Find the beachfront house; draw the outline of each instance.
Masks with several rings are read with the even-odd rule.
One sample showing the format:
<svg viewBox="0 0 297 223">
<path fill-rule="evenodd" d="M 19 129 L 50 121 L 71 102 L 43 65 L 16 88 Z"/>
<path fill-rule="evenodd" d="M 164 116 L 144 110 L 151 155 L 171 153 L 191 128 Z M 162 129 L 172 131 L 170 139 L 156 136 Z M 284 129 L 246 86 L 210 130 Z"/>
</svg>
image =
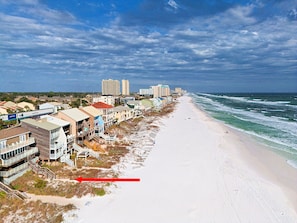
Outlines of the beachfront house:
<svg viewBox="0 0 297 223">
<path fill-rule="evenodd" d="M 114 107 L 105 103 L 101 102 L 98 102 L 91 105 L 96 108 L 98 111 L 102 113 L 102 117 L 104 122 L 104 128 L 106 129 L 112 125 L 114 120 L 113 119 L 113 109 Z"/>
<path fill-rule="evenodd" d="M 161 109 L 162 109 L 163 105 L 162 100 L 161 98 L 151 98 L 153 99 L 149 99 L 152 101 L 154 110 L 158 110 L 157 111 Z"/>
<path fill-rule="evenodd" d="M 47 120 L 47 121 L 57 125 L 60 126 L 63 130 L 66 136 L 67 140 L 67 153 L 70 153 L 70 155 L 73 151 L 73 144 L 75 140 L 75 135 L 74 135 L 70 133 L 70 129 L 71 127 L 70 122 L 66 121 L 50 115 L 46 115 L 41 117 L 41 118 Z"/>
<path fill-rule="evenodd" d="M 153 101 L 149 99 L 142 99 L 141 102 L 142 107 L 141 107 L 143 111 L 147 111 L 152 110 L 152 109 L 154 106 Z"/>
<path fill-rule="evenodd" d="M 122 122 L 133 118 L 134 116 L 134 114 L 133 109 L 132 109 L 128 107 L 122 106 L 118 106 L 114 108 L 113 111 L 114 118 L 113 119 L 116 124 L 117 122 L 117 124 Z"/>
<path fill-rule="evenodd" d="M 36 146 L 35 139 L 32 135 L 30 131 L 26 129 L 19 126 L 16 126 L 8 129 L 0 130 L 0 181 L 6 184 L 9 184 L 16 179 L 21 176 L 30 169 L 28 159 L 35 163 L 38 159 L 38 149 Z"/>
<path fill-rule="evenodd" d="M 61 126 L 49 122 L 45 119 L 36 120 L 29 118 L 21 120 L 21 126 L 26 129 L 30 131 L 34 137 L 40 153 L 40 159 L 44 161 L 55 161 L 61 158 L 65 154 L 67 153 L 67 138 Z"/>
<path fill-rule="evenodd" d="M 83 112 L 77 108 L 71 108 L 73 109 L 63 110 L 58 112 L 57 117 L 66 121 L 70 122 L 71 127 L 70 129 L 70 133 L 76 137 L 76 143 L 80 145 L 83 145 L 84 140 L 90 140 L 94 138 L 95 134 L 94 127 L 91 126 L 90 121 L 90 116 Z"/>
<path fill-rule="evenodd" d="M 104 133 L 104 122 L 102 117 L 103 113 L 102 111 L 96 109 L 95 107 L 91 106 L 88 106 L 84 107 L 80 107 L 79 109 L 85 113 L 90 117 L 90 124 L 95 131 L 95 135 L 99 136 L 99 135 Z"/>
</svg>

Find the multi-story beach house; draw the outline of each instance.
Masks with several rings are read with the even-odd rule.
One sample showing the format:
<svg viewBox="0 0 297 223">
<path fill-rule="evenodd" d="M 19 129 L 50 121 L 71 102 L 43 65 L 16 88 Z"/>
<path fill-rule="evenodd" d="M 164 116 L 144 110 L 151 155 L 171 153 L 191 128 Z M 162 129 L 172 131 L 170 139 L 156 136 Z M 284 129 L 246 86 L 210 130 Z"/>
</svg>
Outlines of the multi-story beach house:
<svg viewBox="0 0 297 223">
<path fill-rule="evenodd" d="M 95 134 L 94 126 L 91 126 L 90 121 L 90 116 L 83 112 L 77 108 L 71 108 L 73 109 L 63 110 L 58 112 L 57 117 L 61 119 L 65 120 L 69 122 L 71 127 L 70 130 L 70 134 L 75 135 L 76 139 L 76 143 L 80 145 L 83 145 L 84 140 L 90 140 L 94 138 Z"/>
<path fill-rule="evenodd" d="M 71 127 L 70 122 L 66 121 L 50 115 L 46 115 L 41 117 L 41 118 L 47 120 L 47 121 L 57 125 L 60 126 L 63 130 L 66 136 L 67 140 L 67 153 L 68 153 L 72 154 L 73 150 L 73 144 L 75 140 L 75 135 L 73 135 L 70 133 L 70 129 Z"/>
<path fill-rule="evenodd" d="M 118 106 L 113 109 L 113 112 L 115 123 L 120 123 L 124 121 L 128 120 L 134 117 L 134 114 L 133 109 L 132 109 L 128 107 L 122 106 Z"/>
<path fill-rule="evenodd" d="M 95 135 L 100 136 L 98 135 L 104 134 L 104 122 L 102 117 L 103 113 L 103 111 L 99 110 L 92 106 L 87 106 L 85 107 L 80 107 L 79 109 L 83 112 L 87 114 L 90 118 L 90 125 L 93 126 L 95 131 Z"/>
<path fill-rule="evenodd" d="M 0 181 L 6 184 L 9 184 L 30 169 L 28 161 L 30 160 L 34 162 L 38 161 L 38 149 L 36 146 L 35 139 L 32 135 L 30 131 L 20 126 L 16 126 L 8 129 L 0 130 Z"/>
<path fill-rule="evenodd" d="M 30 131 L 34 137 L 40 153 L 40 159 L 44 161 L 52 161 L 59 160 L 63 155 L 67 153 L 67 138 L 61 126 L 49 122 L 45 119 L 36 120 L 29 118 L 30 119 L 25 119 L 21 121 L 21 126 L 26 129 Z"/>
<path fill-rule="evenodd" d="M 91 105 L 96 108 L 96 109 L 102 113 L 102 117 L 104 122 L 104 128 L 106 129 L 112 125 L 114 121 L 113 109 L 114 107 L 105 103 L 101 102 L 98 102 Z"/>
</svg>

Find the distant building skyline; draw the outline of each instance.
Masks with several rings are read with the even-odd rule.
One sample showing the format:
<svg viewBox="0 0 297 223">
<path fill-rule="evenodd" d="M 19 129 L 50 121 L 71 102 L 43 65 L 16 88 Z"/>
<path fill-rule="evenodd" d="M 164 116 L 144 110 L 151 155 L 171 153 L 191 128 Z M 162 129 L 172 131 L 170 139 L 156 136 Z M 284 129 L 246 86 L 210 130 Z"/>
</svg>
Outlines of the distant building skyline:
<svg viewBox="0 0 297 223">
<path fill-rule="evenodd" d="M 120 95 L 120 82 L 118 80 L 108 79 L 109 80 L 103 79 L 102 82 L 102 95 L 111 95 L 116 96 Z"/>
<path fill-rule="evenodd" d="M 155 86 L 152 86 L 153 92 L 153 97 L 155 98 L 159 97 L 168 96 L 170 95 L 170 89 L 169 85 L 165 85 L 159 84 Z"/>
<path fill-rule="evenodd" d="M 122 82 L 122 94 L 123 96 L 127 96 L 130 95 L 130 87 L 129 80 L 123 79 Z"/>
</svg>

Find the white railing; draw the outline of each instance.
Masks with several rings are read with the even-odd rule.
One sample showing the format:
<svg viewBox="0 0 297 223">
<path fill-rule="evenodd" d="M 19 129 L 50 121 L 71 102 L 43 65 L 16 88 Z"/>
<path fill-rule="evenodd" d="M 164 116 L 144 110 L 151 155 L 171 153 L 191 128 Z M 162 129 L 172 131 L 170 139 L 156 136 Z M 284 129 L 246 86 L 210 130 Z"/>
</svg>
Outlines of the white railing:
<svg viewBox="0 0 297 223">
<path fill-rule="evenodd" d="M 0 171 L 0 176 L 3 177 L 9 177 L 23 170 L 28 169 L 29 165 L 28 163 L 23 163 L 25 164 L 22 164 L 12 169 L 5 171 Z"/>
<path fill-rule="evenodd" d="M 57 160 L 58 159 L 63 155 L 64 151 L 62 150 L 58 151 L 60 152 L 54 154 L 50 154 L 50 159 L 53 160 Z"/>
<path fill-rule="evenodd" d="M 67 136 L 67 144 L 74 142 L 75 138 L 76 137 L 72 135 L 68 135 L 70 136 Z"/>
<path fill-rule="evenodd" d="M 70 158 L 70 154 L 66 154 L 62 156 L 60 160 L 62 162 L 63 162 L 72 167 L 75 167 L 74 160 L 73 162 Z"/>
<path fill-rule="evenodd" d="M 6 160 L 0 158 L 1 163 L 0 167 L 2 165 L 3 167 L 7 167 L 11 166 L 16 163 L 27 157 L 32 155 L 38 152 L 38 148 L 37 147 L 33 147 L 28 150 L 25 150 L 23 153 L 15 155 L 15 156 L 8 159 L 4 159 Z"/>
<path fill-rule="evenodd" d="M 1 190 L 7 193 L 7 194 L 15 196 L 21 199 L 25 199 L 28 198 L 26 194 L 23 193 L 12 189 L 6 185 L 1 182 L 0 183 L 0 190 Z"/>
<path fill-rule="evenodd" d="M 79 155 L 79 154 L 83 153 L 87 153 L 91 156 L 96 158 L 99 159 L 100 155 L 99 153 L 94 151 L 91 149 L 85 147 L 83 148 L 78 145 L 75 142 L 73 146 L 73 148 L 77 151 L 78 157 Z"/>
<path fill-rule="evenodd" d="M 28 146 L 35 143 L 35 139 L 34 137 L 30 137 L 29 139 L 23 142 L 19 142 L 13 143 L 9 145 L 2 149 L 0 149 L 0 154 L 2 154 L 13 151 L 20 148 Z"/>
</svg>

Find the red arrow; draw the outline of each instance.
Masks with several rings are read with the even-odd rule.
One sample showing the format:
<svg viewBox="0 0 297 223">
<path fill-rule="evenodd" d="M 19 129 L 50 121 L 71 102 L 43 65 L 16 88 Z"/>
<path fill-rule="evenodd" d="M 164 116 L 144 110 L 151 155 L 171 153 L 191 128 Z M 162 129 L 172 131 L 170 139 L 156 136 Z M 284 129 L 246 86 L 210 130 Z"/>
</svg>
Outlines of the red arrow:
<svg viewBox="0 0 297 223">
<path fill-rule="evenodd" d="M 138 178 L 85 178 L 79 177 L 74 180 L 76 180 L 81 183 L 82 182 L 111 182 L 138 182 L 141 180 Z"/>
</svg>

